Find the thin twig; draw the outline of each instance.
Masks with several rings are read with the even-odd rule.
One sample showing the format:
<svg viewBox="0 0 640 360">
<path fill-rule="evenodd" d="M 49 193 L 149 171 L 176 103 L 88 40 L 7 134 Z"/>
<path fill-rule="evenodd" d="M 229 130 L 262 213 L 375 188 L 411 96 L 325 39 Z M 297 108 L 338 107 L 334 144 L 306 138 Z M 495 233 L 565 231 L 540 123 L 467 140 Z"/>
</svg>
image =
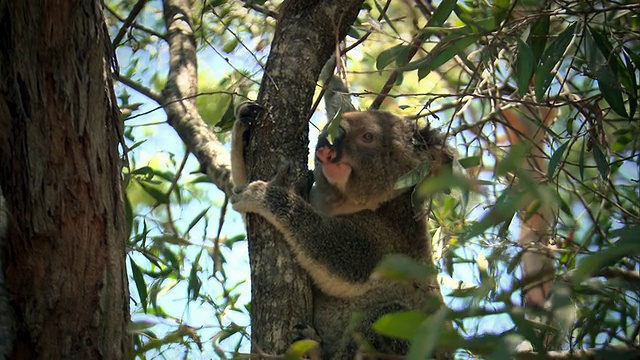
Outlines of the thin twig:
<svg viewBox="0 0 640 360">
<path fill-rule="evenodd" d="M 148 0 L 139 0 L 134 6 L 129 14 L 125 20 L 122 26 L 115 37 L 112 43 L 113 49 L 117 48 L 117 47 L 124 36 L 126 34 L 127 30 L 141 11 L 144 7 L 147 1 Z"/>
</svg>

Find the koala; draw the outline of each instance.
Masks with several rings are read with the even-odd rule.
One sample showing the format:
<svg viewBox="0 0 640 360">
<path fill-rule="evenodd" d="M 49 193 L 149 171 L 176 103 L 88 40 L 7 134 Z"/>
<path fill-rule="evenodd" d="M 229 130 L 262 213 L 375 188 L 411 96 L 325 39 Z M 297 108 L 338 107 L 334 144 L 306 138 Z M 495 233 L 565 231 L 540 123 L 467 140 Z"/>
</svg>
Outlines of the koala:
<svg viewBox="0 0 640 360">
<path fill-rule="evenodd" d="M 440 296 L 437 283 L 402 284 L 370 277 L 376 266 L 387 254 L 398 253 L 432 264 L 425 217 L 414 217 L 411 188 L 397 189 L 393 186 L 399 178 L 423 162 L 429 162 L 431 172 L 436 172 L 454 161 L 452 153 L 438 134 L 427 127 L 419 130 L 415 122 L 381 111 L 350 112 L 342 114 L 338 135 L 330 143 L 326 127 L 320 134 L 315 154 L 314 183 L 308 195 L 309 201 L 297 194 L 278 176 L 270 182 L 256 181 L 247 184 L 243 153 L 251 124 L 263 108 L 256 103 L 243 103 L 236 111 L 237 119 L 232 136 L 232 177 L 236 187 L 231 202 L 234 209 L 242 213 L 255 213 L 265 218 L 283 234 L 297 261 L 309 274 L 317 288 L 314 293 L 314 327 L 322 339 L 323 356 L 327 359 L 353 359 L 359 349 L 351 333 L 359 333 L 378 353 L 405 354 L 408 348 L 407 342 L 386 338 L 373 332 L 370 324 L 386 313 L 412 309 L 423 309 L 429 296 Z"/>
</svg>

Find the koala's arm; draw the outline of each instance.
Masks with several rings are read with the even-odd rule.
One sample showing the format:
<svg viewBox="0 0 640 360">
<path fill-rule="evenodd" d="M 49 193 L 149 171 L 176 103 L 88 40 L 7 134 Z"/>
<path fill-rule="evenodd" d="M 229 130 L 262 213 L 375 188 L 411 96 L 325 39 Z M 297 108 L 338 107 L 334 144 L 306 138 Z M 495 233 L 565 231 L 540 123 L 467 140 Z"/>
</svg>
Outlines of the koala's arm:
<svg viewBox="0 0 640 360">
<path fill-rule="evenodd" d="M 376 265 L 387 251 L 375 240 L 393 237 L 392 231 L 380 225 L 380 220 L 370 214 L 352 214 L 347 216 L 333 217 L 321 214 L 301 197 L 283 187 L 261 181 L 256 181 L 249 184 L 231 198 L 234 210 L 245 213 L 255 213 L 263 217 L 277 228 L 283 235 L 301 265 L 310 275 L 320 289 L 327 294 L 342 298 L 348 298 L 361 295 L 376 285 L 369 278 Z"/>
<path fill-rule="evenodd" d="M 249 125 L 240 120 L 236 120 L 232 128 L 231 151 L 231 171 L 232 183 L 236 186 L 244 184 L 248 181 L 244 155 L 244 151 L 248 137 Z"/>
<path fill-rule="evenodd" d="M 248 101 L 239 105 L 236 109 L 236 120 L 232 128 L 231 151 L 231 175 L 234 186 L 246 184 L 248 180 L 244 151 L 249 139 L 251 123 L 255 120 L 257 116 L 264 107 L 254 102 Z"/>
</svg>

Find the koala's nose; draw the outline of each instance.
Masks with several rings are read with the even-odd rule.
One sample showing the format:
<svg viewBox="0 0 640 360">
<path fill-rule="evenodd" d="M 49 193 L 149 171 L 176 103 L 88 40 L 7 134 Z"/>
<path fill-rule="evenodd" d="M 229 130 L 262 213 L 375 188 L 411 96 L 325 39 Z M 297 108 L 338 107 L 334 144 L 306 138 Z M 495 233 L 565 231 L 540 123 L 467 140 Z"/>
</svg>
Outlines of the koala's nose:
<svg viewBox="0 0 640 360">
<path fill-rule="evenodd" d="M 336 136 L 331 143 L 329 140 L 329 133 L 327 128 L 323 129 L 323 130 L 320 134 L 316 148 L 316 158 L 323 163 L 334 162 L 339 161 L 342 156 L 343 146 L 343 142 L 346 136 L 346 132 L 344 128 L 340 126 Z"/>
<path fill-rule="evenodd" d="M 335 150 L 331 148 L 327 147 L 321 147 L 316 150 L 316 158 L 323 164 L 325 164 L 333 162 L 336 160 L 337 154 Z"/>
</svg>

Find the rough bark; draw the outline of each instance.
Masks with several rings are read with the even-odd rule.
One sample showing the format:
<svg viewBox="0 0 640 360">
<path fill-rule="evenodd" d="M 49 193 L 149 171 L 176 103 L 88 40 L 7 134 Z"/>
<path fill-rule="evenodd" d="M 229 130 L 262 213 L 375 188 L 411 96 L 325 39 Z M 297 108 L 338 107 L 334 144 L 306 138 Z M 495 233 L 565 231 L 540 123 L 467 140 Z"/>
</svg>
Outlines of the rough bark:
<svg viewBox="0 0 640 360">
<path fill-rule="evenodd" d="M 246 154 L 250 180 L 271 179 L 284 162 L 290 162 L 294 180 L 300 185 L 306 181 L 308 153 L 308 118 L 318 77 L 323 66 L 335 50 L 336 42 L 344 37 L 349 26 L 353 23 L 362 4 L 361 0 L 346 0 L 318 1 L 307 0 L 303 1 L 286 1 L 280 10 L 278 22 L 257 101 L 266 108 L 251 130 L 251 135 Z M 280 234 L 262 218 L 247 215 L 252 287 L 252 310 L 251 315 L 253 350 L 273 354 L 280 354 L 286 350 L 293 340 L 292 327 L 299 323 L 312 324 L 312 298 L 310 282 L 306 274 L 298 266 Z"/>
<path fill-rule="evenodd" d="M 120 121 L 111 81 L 109 40 L 101 11 L 101 1 L 64 1 L 10 0 L 0 2 L 0 185 L 5 196 L 10 223 L 2 260 L 17 326 L 11 359 L 126 359 L 131 340 L 126 331 L 129 316 L 126 274 L 124 263 L 126 237 L 119 151 Z"/>
</svg>

